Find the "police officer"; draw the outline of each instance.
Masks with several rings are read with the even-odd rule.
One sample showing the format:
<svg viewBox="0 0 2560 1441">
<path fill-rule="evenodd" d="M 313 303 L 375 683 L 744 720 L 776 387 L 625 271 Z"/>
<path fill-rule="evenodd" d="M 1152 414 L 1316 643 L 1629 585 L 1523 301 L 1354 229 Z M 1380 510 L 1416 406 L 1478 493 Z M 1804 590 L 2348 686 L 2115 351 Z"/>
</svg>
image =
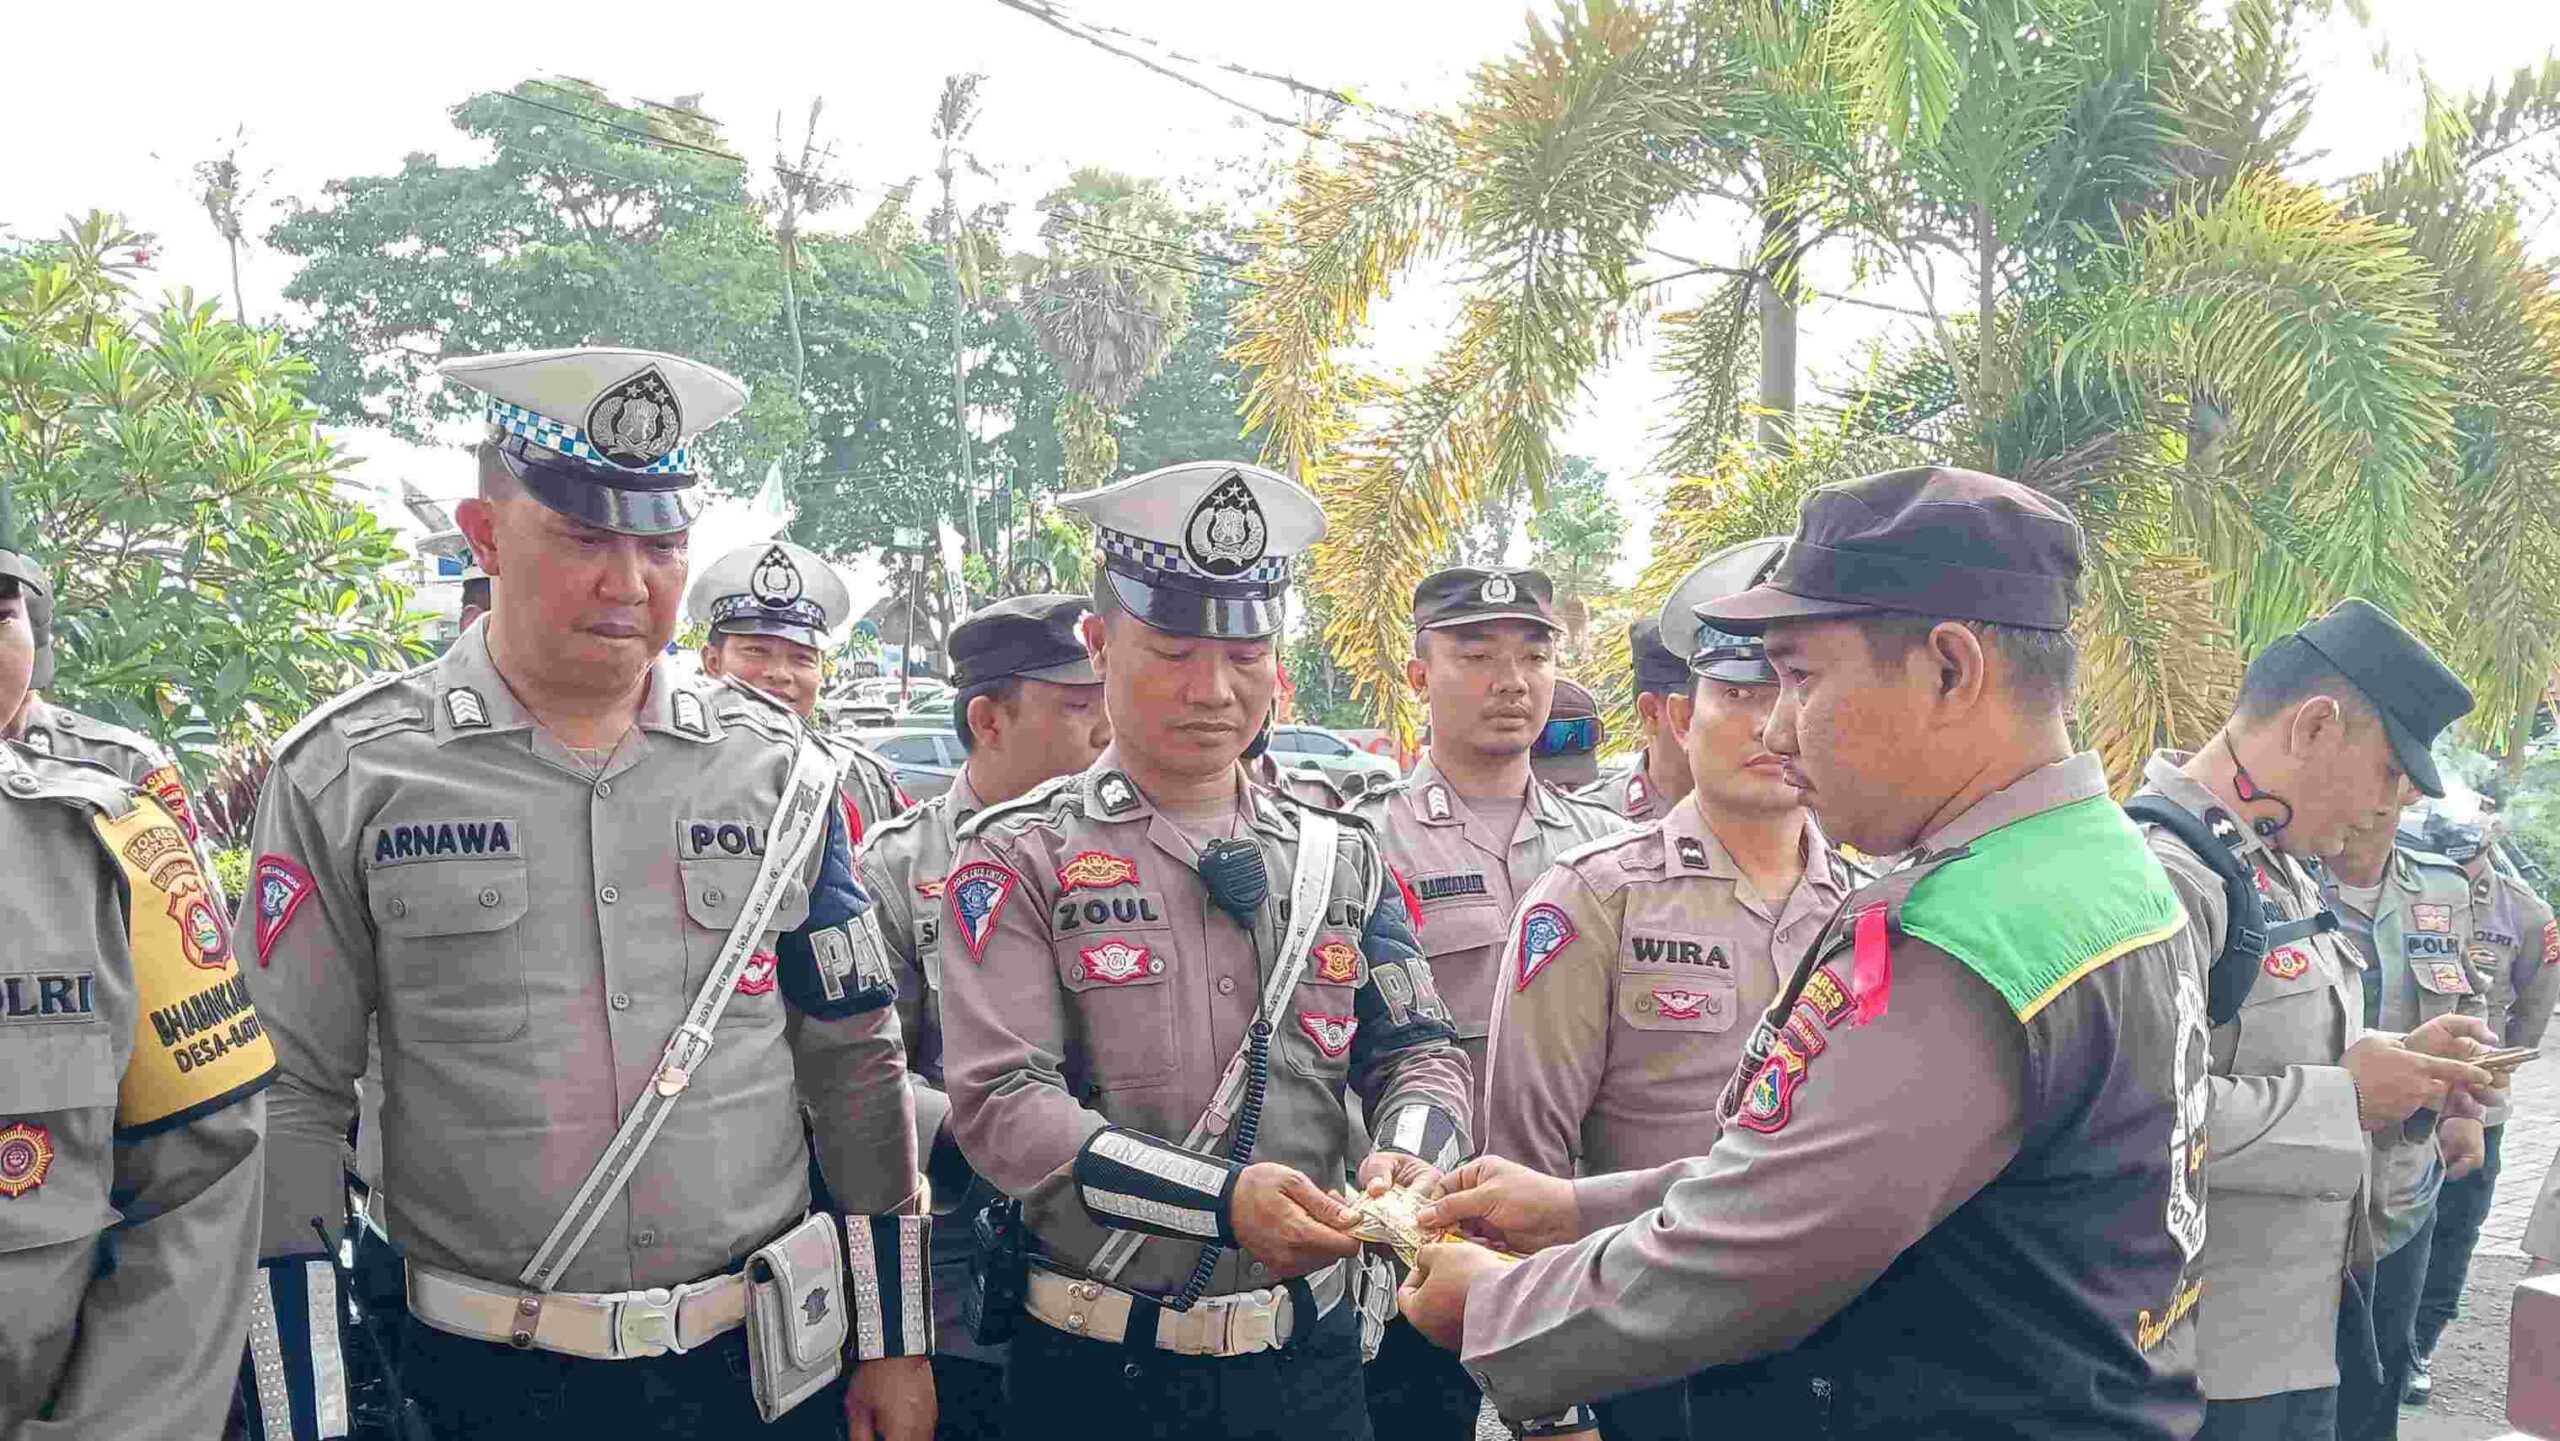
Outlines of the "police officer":
<svg viewBox="0 0 2560 1441">
<path fill-rule="evenodd" d="M 2076 654 L 2068 630 L 2082 562 L 2080 528 L 2055 502 L 1978 472 L 1924 467 L 1827 486 L 1808 497 L 1797 534 L 1768 581 L 1699 609 L 1708 625 L 1766 638 L 1782 687 L 1765 739 L 1831 834 L 1869 854 L 1912 854 L 1904 869 L 1858 890 L 1764 1015 L 1720 1101 L 1721 1132 L 1707 1155 L 1658 1169 L 1563 1181 L 1496 1158 L 1463 1166 L 1421 1224 L 1468 1223 L 1517 1250 L 1572 1243 L 1514 1264 L 1464 1241 L 1430 1246 L 1401 1301 L 1419 1329 L 1456 1346 L 1504 1415 L 1526 1416 L 1667 1381 L 1703 1367 L 1762 1358 L 1789 1413 L 1759 1435 L 2184 1438 L 2198 1420 L 2192 1357 L 2193 1258 L 2203 1238 L 2203 1007 L 2177 897 L 2108 793 L 2097 755 L 2071 752 L 2067 726 Z M 1512 942 L 1524 969 L 1544 961 L 1557 937 L 1524 918 Z"/>
<path fill-rule="evenodd" d="M 2468 959 L 2475 933 L 2468 876 L 2446 858 L 2397 846 L 2394 816 L 2354 829 L 2338 853 L 2324 858 L 2323 894 L 2357 953 L 2366 1026 L 2403 1033 L 2445 1015 L 2484 1018 L 2478 1034 L 2487 1037 L 2484 982 L 2473 975 Z M 2485 1158 L 2482 1104 L 2456 1089 L 2444 1098 L 2432 1145 L 2402 1145 L 2377 1153 L 2372 1185 L 2377 1209 L 2377 1260 L 2373 1293 L 2373 1321 L 2381 1373 L 2379 1384 L 2360 1367 L 2342 1370 L 2338 1430 L 2341 1439 L 2395 1437 L 2400 1405 L 2412 1370 L 2415 1319 L 2428 1270 L 2435 1202 L 2443 1182 L 2474 1173 Z"/>
<path fill-rule="evenodd" d="M 1489 1023 L 1500 987 L 1498 951 L 1519 897 L 1565 853 L 1624 827 L 1604 805 L 1551 786 L 1532 773 L 1532 756 L 1560 729 L 1595 750 L 1597 718 L 1583 693 L 1584 716 L 1559 715 L 1572 706 L 1553 670 L 1557 623 L 1550 579 L 1537 570 L 1458 567 L 1425 576 L 1412 596 L 1415 634 L 1406 680 L 1429 706 L 1429 742 L 1409 776 L 1357 800 L 1357 812 L 1377 830 L 1387 861 L 1414 891 L 1422 923 L 1418 935 L 1476 1073 L 1483 1075 Z M 1461 1368 L 1400 1319 L 1389 1322 L 1368 1380 L 1371 1418 L 1380 1436 L 1471 1437 L 1482 1399 Z"/>
<path fill-rule="evenodd" d="M 2329 923 L 2306 860 L 2337 850 L 2356 826 L 2393 824 L 2404 778 L 2424 791 L 2442 789 L 2426 749 L 2434 733 L 2470 707 L 2468 692 L 2424 647 L 2370 603 L 2351 601 L 2263 650 L 2246 668 L 2232 718 L 2197 752 L 2159 751 L 2146 762 L 2143 791 L 2182 813 L 2144 827 L 2192 922 L 2216 1010 L 2211 1052 L 2213 1135 L 2207 1173 L 2216 1208 L 2203 1257 L 2208 1296 L 2199 1313 L 2198 1356 L 2208 1438 L 2327 1436 L 2338 1414 L 2340 1367 L 2371 1376 L 2370 1268 L 2377 1253 L 2366 1183 L 2371 1154 L 2413 1145 L 2401 1127 L 2416 1110 L 2440 1104 L 2449 1082 L 2486 1079 L 2472 1068 L 2365 1030 L 2360 955 Z M 2440 1023 L 2410 1043 L 2449 1055 L 2469 1054 L 2461 1023 Z M 2235 925 L 2234 900 L 2261 923 L 2261 939 Z"/>
<path fill-rule="evenodd" d="M 197 1439 L 219 1431 L 249 1313 L 270 1049 L 243 988 L 227 925 L 173 816 L 107 771 L 0 740 L 0 854 L 8 857 L 9 883 L 0 887 L 0 922 L 10 938 L 0 969 L 0 1435 Z M 8 488 L 0 482 L 0 714 L 15 713 L 25 698 L 37 650 L 28 610 L 45 581 L 18 543 Z"/>
<path fill-rule="evenodd" d="M 690 591 L 689 618 L 707 629 L 700 657 L 705 674 L 734 678 L 776 699 L 806 722 L 814 722 L 823 682 L 825 635 L 849 616 L 852 596 L 834 567 L 814 552 L 788 541 L 768 540 L 737 547 L 718 558 L 696 579 Z M 859 846 L 869 829 L 913 807 L 884 757 L 850 739 L 818 732 L 821 742 L 838 755 L 852 839 Z"/>
<path fill-rule="evenodd" d="M 1529 750 L 1530 773 L 1541 783 L 1559 789 L 1587 804 L 1605 805 L 1582 795 L 1598 782 L 1598 752 L 1606 738 L 1605 725 L 1592 692 L 1577 682 L 1559 676 L 1554 683 L 1548 718 Z"/>
<path fill-rule="evenodd" d="M 1690 694 L 1692 679 L 1688 659 L 1665 647 L 1660 622 L 1652 616 L 1631 623 L 1628 629 L 1634 688 L 1633 704 L 1644 743 L 1626 776 L 1604 778 L 1580 793 L 1587 798 L 1599 800 L 1633 823 L 1663 818 L 1689 791 L 1692 784 L 1684 743 L 1671 727 L 1668 708 L 1672 698 Z"/>
<path fill-rule="evenodd" d="M 1760 641 L 1701 624 L 1694 607 L 1752 586 L 1785 542 L 1778 537 L 1727 549 L 1700 563 L 1670 594 L 1647 632 L 1679 643 L 1696 688 L 1669 695 L 1660 734 L 1687 748 L 1677 773 L 1697 783 L 1656 822 L 1569 851 L 1522 895 L 1520 924 L 1538 931 L 1536 968 L 1502 976 L 1495 988 L 1483 1111 L 1487 1150 L 1558 1177 L 1647 1169 L 1708 1152 L 1719 1130 L 1715 1109 L 1698 1104 L 1734 1073 L 1754 1019 L 1766 1010 L 1853 882 L 1762 739 L 1779 688 Z M 1675 1384 L 1600 1405 L 1603 1437 L 1683 1440 L 1691 1434 L 1688 1387 Z M 1703 1400 L 1703 1412 L 1730 1426 L 1732 1375 Z"/>
<path fill-rule="evenodd" d="M 960 1320 L 974 1240 L 968 1220 L 981 1196 L 947 1124 L 940 994 L 943 986 L 942 887 L 958 848 L 958 829 L 985 807 L 1014 799 L 1043 781 L 1083 771 L 1110 741 L 1099 682 L 1078 629 L 1089 597 L 1042 593 L 1006 599 L 978 611 L 952 630 L 948 643 L 957 687 L 952 722 L 969 758 L 948 790 L 874 829 L 857 856 L 857 874 L 871 898 L 897 972 L 899 1016 L 916 1112 L 919 1153 L 927 1158 L 937 1212 L 932 1269 L 938 1340 L 933 1362 L 940 1417 L 937 1434 L 952 1440 L 1001 1435 L 1002 1347 L 977 1344 Z"/>
<path fill-rule="evenodd" d="M 397 1371 L 435 1435 L 708 1435 L 779 1415 L 767 1435 L 924 1438 L 931 1430 L 926 1237 L 888 968 L 856 883 L 831 760 L 760 690 L 682 674 L 662 655 L 678 612 L 687 530 L 704 499 L 685 441 L 738 409 L 745 392 L 730 376 L 669 354 L 587 348 L 450 361 L 446 376 L 489 395 L 492 428 L 478 450 L 480 492 L 457 515 L 499 593 L 490 614 L 435 663 L 362 686 L 317 711 L 280 744 L 255 828 L 255 987 L 281 1056 L 268 1169 L 263 1286 L 248 1343 L 258 1421 L 268 1436 L 335 1434 L 345 1415 L 330 1263 L 340 1153 L 372 1022 L 380 1025 L 387 1230 L 408 1256 Z M 802 1101 L 843 1217 L 809 1214 Z"/>
<path fill-rule="evenodd" d="M 2474 942 L 2469 955 L 2471 974 L 2481 982 L 2488 1024 L 2504 1047 L 2539 1047 L 2560 996 L 2560 929 L 2548 904 L 2517 876 L 2495 865 L 2493 824 L 2485 820 L 2456 821 L 2439 809 L 2430 816 L 2426 830 L 2428 848 L 2461 866 L 2470 882 Z M 2458 1312 L 2479 1230 L 2491 1207 L 2501 1164 L 2503 1130 L 2510 1106 L 2503 1092 L 2489 1102 L 2483 1121 L 2484 1162 L 2467 1176 L 2448 1176 L 2437 1199 L 2426 1280 L 2419 1303 L 2406 1399 L 2424 1405 L 2431 1397 L 2430 1353 Z"/>
<path fill-rule="evenodd" d="M 1366 1437 L 1348 1210 L 1334 1196 L 1361 1144 L 1345 1113 L 1345 1089 L 1358 1092 L 1372 1126 L 1358 1178 L 1425 1183 L 1470 1149 L 1470 1075 L 1397 889 L 1366 827 L 1245 783 L 1239 760 L 1269 713 L 1288 559 L 1323 535 L 1323 513 L 1293 482 L 1251 464 L 1175 464 L 1062 502 L 1097 525 L 1103 556 L 1085 637 L 1103 681 L 1114 741 L 1089 769 L 982 812 L 967 828 L 943 893 L 944 1065 L 954 1135 L 979 1173 L 1021 1203 L 1037 1249 L 1007 1377 L 1014 1436 L 1053 1435 L 1067 1406 L 1076 1431 L 1113 1436 Z"/>
</svg>

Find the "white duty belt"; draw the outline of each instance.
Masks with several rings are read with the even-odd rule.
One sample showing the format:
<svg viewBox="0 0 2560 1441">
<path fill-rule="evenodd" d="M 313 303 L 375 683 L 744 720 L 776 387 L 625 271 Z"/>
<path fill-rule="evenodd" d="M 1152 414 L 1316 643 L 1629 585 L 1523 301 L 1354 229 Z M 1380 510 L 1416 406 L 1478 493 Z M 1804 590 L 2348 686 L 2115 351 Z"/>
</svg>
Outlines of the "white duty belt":
<svg viewBox="0 0 2560 1441">
<path fill-rule="evenodd" d="M 1302 1278 L 1315 1303 L 1315 1317 L 1301 1317 L 1286 1285 L 1201 1299 L 1185 1312 L 1161 1307 L 1156 1318 L 1156 1348 L 1181 1355 L 1233 1357 L 1282 1348 L 1306 1325 L 1330 1313 L 1344 1300 L 1350 1263 L 1339 1261 Z M 1061 1274 L 1035 1262 L 1028 1275 L 1024 1309 L 1040 1321 L 1076 1337 L 1116 1344 L 1126 1340 L 1131 1313 L 1140 1302 L 1155 1302 L 1097 1280 Z"/>
<path fill-rule="evenodd" d="M 624 1360 L 685 1353 L 737 1328 L 746 1318 L 749 1288 L 742 1272 L 673 1287 L 595 1294 L 527 1291 L 413 1263 L 407 1265 L 407 1301 L 411 1313 L 438 1330 L 479 1340 L 593 1359 Z"/>
</svg>

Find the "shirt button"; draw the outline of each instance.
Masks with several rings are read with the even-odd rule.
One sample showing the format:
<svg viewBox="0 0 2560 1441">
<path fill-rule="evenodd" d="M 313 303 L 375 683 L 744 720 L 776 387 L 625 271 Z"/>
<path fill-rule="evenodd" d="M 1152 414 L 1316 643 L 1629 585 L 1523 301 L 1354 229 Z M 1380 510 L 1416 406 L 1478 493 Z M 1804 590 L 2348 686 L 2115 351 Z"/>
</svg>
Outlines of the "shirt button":
<svg viewBox="0 0 2560 1441">
<path fill-rule="evenodd" d="M 630 1006 L 631 1000 L 627 993 L 616 992 L 611 995 L 609 1002 L 612 1009 L 616 1011 L 626 1011 Z"/>
<path fill-rule="evenodd" d="M 711 906 L 718 906 L 723 902 L 724 894 L 721 890 L 715 887 L 706 889 L 704 896 L 704 904 Z"/>
<path fill-rule="evenodd" d="M 1249 1268 L 1249 1274 L 1257 1280 L 1266 1277 L 1269 1273 L 1267 1264 L 1257 1261 L 1252 1263 Z"/>
<path fill-rule="evenodd" d="M 498 891 L 493 888 L 484 888 L 479 894 L 479 903 L 485 908 L 493 908 L 498 905 L 500 897 Z"/>
<path fill-rule="evenodd" d="M 408 912 L 408 907 L 404 898 L 395 897 L 390 900 L 388 907 L 389 913 L 396 918 L 404 918 Z"/>
<path fill-rule="evenodd" d="M 599 889 L 599 899 L 606 904 L 611 904 L 617 902 L 619 898 L 619 893 L 617 888 L 611 885 L 606 885 Z"/>
<path fill-rule="evenodd" d="M 1232 995 L 1236 988 L 1235 980 L 1231 977 L 1220 977 L 1216 983 L 1216 989 L 1220 995 Z"/>
<path fill-rule="evenodd" d="M 609 798 L 612 792 L 612 787 L 609 781 L 599 780 L 595 787 L 595 793 L 598 798 Z"/>
<path fill-rule="evenodd" d="M 654 1247 L 657 1243 L 658 1237 L 656 1232 L 652 1229 L 643 1229 L 636 1234 L 633 1239 L 636 1246 L 643 1248 Z"/>
</svg>

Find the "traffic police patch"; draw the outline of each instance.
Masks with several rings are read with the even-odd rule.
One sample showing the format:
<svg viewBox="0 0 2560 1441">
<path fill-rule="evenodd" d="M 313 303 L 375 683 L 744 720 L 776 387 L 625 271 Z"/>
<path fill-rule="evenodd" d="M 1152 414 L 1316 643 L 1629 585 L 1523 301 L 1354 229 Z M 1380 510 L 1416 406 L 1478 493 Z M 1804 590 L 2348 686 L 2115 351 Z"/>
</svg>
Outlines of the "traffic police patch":
<svg viewBox="0 0 2560 1441">
<path fill-rule="evenodd" d="M 1564 912 L 1552 903 L 1541 903 L 1527 909 L 1520 918 L 1515 990 L 1524 991 L 1533 979 L 1578 932 Z"/>
<path fill-rule="evenodd" d="M 1103 889 L 1136 881 L 1137 870 L 1133 859 L 1095 850 L 1088 850 L 1079 853 L 1059 867 L 1057 876 L 1062 892 L 1080 888 Z"/>
<path fill-rule="evenodd" d="M 1268 526 L 1263 510 L 1241 473 L 1232 472 L 1203 495 L 1187 519 L 1183 531 L 1185 557 L 1205 575 L 1219 579 L 1234 579 L 1262 558 L 1267 550 Z"/>
<path fill-rule="evenodd" d="M 1327 983 L 1348 984 L 1356 981 L 1360 954 L 1358 949 L 1346 941 L 1332 940 L 1316 946 L 1312 953 L 1316 979 Z"/>
<path fill-rule="evenodd" d="M 2289 981 L 2300 978 L 2310 969 L 2310 956 L 2297 947 L 2288 945 L 2276 948 L 2267 954 L 2262 963 L 2263 972 L 2272 978 Z"/>
<path fill-rule="evenodd" d="M 1161 974 L 1162 961 L 1153 959 L 1149 948 L 1114 938 L 1079 951 L 1085 979 L 1109 985 L 1122 985 L 1146 975 Z"/>
<path fill-rule="evenodd" d="M 1098 804 L 1106 816 L 1115 815 L 1135 807 L 1138 801 L 1138 795 L 1133 783 L 1121 772 L 1113 771 L 1100 778 L 1095 791 Z"/>
<path fill-rule="evenodd" d="M 449 724 L 455 730 L 485 728 L 490 724 L 484 699 L 472 687 L 462 686 L 447 691 L 444 698 Z"/>
<path fill-rule="evenodd" d="M 583 428 L 601 458 L 623 469 L 643 469 L 675 449 L 684 434 L 683 419 L 675 392 L 658 366 L 653 364 L 604 390 L 589 408 Z"/>
<path fill-rule="evenodd" d="M 1298 1018 L 1301 1027 L 1326 1057 L 1337 1058 L 1345 1054 L 1357 1029 L 1356 1019 L 1352 1016 L 1338 1016 L 1315 1012 L 1302 1012 Z"/>
<path fill-rule="evenodd" d="M 1001 907 L 1020 881 L 1017 875 L 1005 866 L 989 861 L 972 861 L 956 869 L 946 880 L 946 891 L 954 923 L 973 961 L 982 959 L 983 946 Z"/>
<path fill-rule="evenodd" d="M 2412 923 L 2418 931 L 2448 934 L 2451 930 L 2451 907 L 2443 904 L 2418 903 L 2411 907 Z"/>
<path fill-rule="evenodd" d="M 766 995 L 775 989 L 778 957 L 770 951 L 759 951 L 754 953 L 740 972 L 734 988 L 736 994 L 744 996 Z"/>
<path fill-rule="evenodd" d="M 316 884 L 305 869 L 287 857 L 273 854 L 260 856 L 253 870 L 252 884 L 255 908 L 254 940 L 260 967 L 268 965 L 275 942 L 301 905 L 315 893 Z"/>
<path fill-rule="evenodd" d="M 54 1150 L 48 1128 L 38 1123 L 18 1122 L 0 1130 L 0 1198 L 14 1199 L 42 1185 L 52 1162 Z"/>
</svg>

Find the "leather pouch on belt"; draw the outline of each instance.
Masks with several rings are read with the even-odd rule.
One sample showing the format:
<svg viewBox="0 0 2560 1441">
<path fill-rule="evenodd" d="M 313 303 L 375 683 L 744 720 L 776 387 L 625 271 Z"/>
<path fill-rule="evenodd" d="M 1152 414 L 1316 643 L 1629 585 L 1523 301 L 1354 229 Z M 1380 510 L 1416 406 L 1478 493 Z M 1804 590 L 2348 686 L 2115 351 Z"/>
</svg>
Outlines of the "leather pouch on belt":
<svg viewBox="0 0 2560 1441">
<path fill-rule="evenodd" d="M 835 1379 L 842 1370 L 847 1328 L 842 1249 L 835 1217 L 819 1212 L 752 1255 L 748 1265 L 749 1299 L 746 1327 L 753 1395 L 763 1420 L 771 1422 Z"/>
</svg>

